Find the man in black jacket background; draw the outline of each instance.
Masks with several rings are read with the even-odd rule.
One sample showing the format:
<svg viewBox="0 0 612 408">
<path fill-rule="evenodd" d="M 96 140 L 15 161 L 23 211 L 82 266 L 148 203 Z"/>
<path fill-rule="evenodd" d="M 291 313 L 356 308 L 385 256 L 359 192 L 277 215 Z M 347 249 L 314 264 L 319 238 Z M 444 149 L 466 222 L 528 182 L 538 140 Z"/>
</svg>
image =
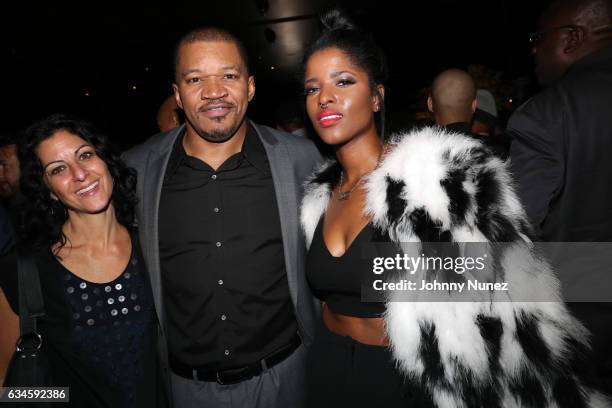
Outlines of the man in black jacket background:
<svg viewBox="0 0 612 408">
<path fill-rule="evenodd" d="M 561 0 L 552 2 L 541 16 L 538 31 L 531 35 L 536 74 L 540 83 L 548 88 L 529 100 L 512 115 L 508 124 L 508 132 L 513 138 L 510 155 L 519 194 L 539 239 L 548 242 L 612 242 L 612 0 Z M 612 344 L 612 303 L 574 303 L 569 305 L 594 334 L 592 341 L 596 356 L 598 376 L 612 389 L 612 359 L 609 345 Z M 604 256 L 602 252 L 584 256 L 574 256 L 580 245 L 563 243 L 564 250 L 557 250 L 558 258 L 554 260 L 564 271 L 572 262 L 573 273 L 579 284 L 584 285 L 583 299 L 568 297 L 568 301 L 592 302 L 599 299 L 587 298 L 595 286 L 608 287 L 612 278 L 609 269 L 599 267 L 593 258 Z"/>
</svg>

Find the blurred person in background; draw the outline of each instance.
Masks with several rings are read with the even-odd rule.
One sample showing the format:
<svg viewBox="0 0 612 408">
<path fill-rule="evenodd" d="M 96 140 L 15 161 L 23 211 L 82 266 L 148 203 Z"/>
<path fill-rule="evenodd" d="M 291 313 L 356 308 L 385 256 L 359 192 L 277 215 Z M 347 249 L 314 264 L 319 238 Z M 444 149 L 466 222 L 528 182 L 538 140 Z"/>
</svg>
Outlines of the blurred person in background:
<svg viewBox="0 0 612 408">
<path fill-rule="evenodd" d="M 536 76 L 545 89 L 518 108 L 509 119 L 507 132 L 513 139 L 510 156 L 520 198 L 538 237 L 541 241 L 562 243 L 583 242 L 612 242 L 612 236 L 612 149 L 612 116 L 610 106 L 612 102 L 612 0 L 558 0 L 552 2 L 541 15 L 537 31 L 530 35 Z M 589 303 L 592 298 L 581 296 L 584 303 L 570 303 L 571 308 L 593 332 L 592 344 L 598 377 L 605 382 L 609 391 L 612 387 L 612 303 Z M 556 253 L 554 261 L 560 271 L 567 270 L 585 291 L 593 294 L 597 288 L 607 288 L 608 295 L 612 289 L 609 264 L 602 267 L 596 260 L 603 254 L 574 253 L 579 245 L 563 244 Z"/>
<path fill-rule="evenodd" d="M 163 102 L 158 110 L 156 119 L 158 128 L 161 132 L 166 132 L 171 130 L 179 126 L 183 123 L 182 115 L 180 110 L 176 103 L 174 95 L 169 95 Z"/>
</svg>

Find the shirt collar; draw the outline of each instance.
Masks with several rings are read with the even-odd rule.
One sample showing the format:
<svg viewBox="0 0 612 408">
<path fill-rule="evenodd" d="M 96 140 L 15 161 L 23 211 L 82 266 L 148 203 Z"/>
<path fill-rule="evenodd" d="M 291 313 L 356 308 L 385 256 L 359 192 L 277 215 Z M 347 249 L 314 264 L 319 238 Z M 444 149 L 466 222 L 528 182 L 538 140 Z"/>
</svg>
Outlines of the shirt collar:
<svg viewBox="0 0 612 408">
<path fill-rule="evenodd" d="M 587 69 L 594 65 L 596 66 L 602 62 L 607 60 L 612 59 L 612 45 L 596 51 L 588 55 L 577 61 L 567 70 L 566 75 L 571 72 L 572 73 L 583 69 Z"/>
<path fill-rule="evenodd" d="M 254 127 L 250 122 L 247 122 L 247 130 L 244 142 L 242 147 L 242 151 L 247 161 L 260 171 L 265 170 L 268 162 L 266 152 L 257 132 Z"/>
<path fill-rule="evenodd" d="M 471 135 L 471 128 L 468 122 L 456 122 L 444 126 L 447 130 L 465 134 L 467 135 Z"/>
<path fill-rule="evenodd" d="M 184 126 L 181 132 L 176 139 L 172 148 L 166 171 L 165 178 L 169 178 L 172 177 L 183 161 L 186 156 L 186 153 L 183 147 L 182 143 L 184 136 L 186 132 L 186 126 Z"/>
<path fill-rule="evenodd" d="M 266 169 L 268 161 L 264 146 L 260 139 L 258 134 L 253 125 L 247 120 L 247 130 L 241 151 L 241 153 L 251 165 L 261 171 Z M 172 176 L 188 156 L 183 146 L 183 140 L 186 132 L 183 130 L 174 143 L 168 165 L 168 169 L 165 176 L 169 177 Z"/>
</svg>

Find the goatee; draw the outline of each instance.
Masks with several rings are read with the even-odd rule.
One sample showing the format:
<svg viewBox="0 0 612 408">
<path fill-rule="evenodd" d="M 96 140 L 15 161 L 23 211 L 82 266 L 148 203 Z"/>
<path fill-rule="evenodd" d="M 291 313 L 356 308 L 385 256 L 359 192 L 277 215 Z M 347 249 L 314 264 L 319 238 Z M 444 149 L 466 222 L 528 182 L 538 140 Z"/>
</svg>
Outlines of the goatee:
<svg viewBox="0 0 612 408">
<path fill-rule="evenodd" d="M 197 132 L 200 137 L 207 141 L 215 143 L 221 143 L 226 141 L 232 138 L 244 122 L 245 118 L 244 117 L 241 121 L 234 126 L 222 129 L 216 129 L 208 131 L 201 129 Z M 223 118 L 219 118 L 219 121 L 223 120 Z"/>
<path fill-rule="evenodd" d="M 219 129 L 212 132 L 205 132 L 203 131 L 199 132 L 199 136 L 204 139 L 210 142 L 220 143 L 229 140 L 235 133 L 237 129 Z"/>
</svg>

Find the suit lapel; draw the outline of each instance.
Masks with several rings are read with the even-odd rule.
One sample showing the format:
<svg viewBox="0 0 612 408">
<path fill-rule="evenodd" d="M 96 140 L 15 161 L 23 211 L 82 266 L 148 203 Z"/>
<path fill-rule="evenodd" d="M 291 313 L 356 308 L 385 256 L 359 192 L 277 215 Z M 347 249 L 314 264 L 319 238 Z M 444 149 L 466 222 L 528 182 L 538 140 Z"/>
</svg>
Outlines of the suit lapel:
<svg viewBox="0 0 612 408">
<path fill-rule="evenodd" d="M 158 223 L 160 199 L 165 173 L 174 142 L 184 127 L 181 127 L 176 131 L 167 135 L 163 145 L 156 149 L 151 150 L 147 158 L 143 183 L 142 219 L 140 223 L 140 235 L 144 256 L 148 261 L 147 266 L 149 273 L 155 304 L 156 311 L 161 325 L 165 329 L 165 316 L 162 299 L 163 293 L 159 253 L 159 232 Z"/>
<path fill-rule="evenodd" d="M 286 146 L 266 128 L 253 124 L 264 146 L 269 163 L 274 184 L 282 234 L 286 269 L 289 288 L 293 303 L 296 308 L 298 303 L 298 267 L 297 263 L 299 258 L 298 250 L 299 234 L 299 220 L 298 215 L 299 203 L 297 202 L 298 192 L 292 164 L 290 160 L 290 156 Z"/>
<path fill-rule="evenodd" d="M 289 288 L 293 303 L 296 308 L 298 303 L 298 262 L 300 258 L 298 245 L 299 241 L 299 219 L 298 186 L 287 147 L 274 135 L 266 128 L 253 125 L 264 146 L 271 170 L 279 214 L 284 249 L 285 263 Z M 183 127 L 167 135 L 163 144 L 158 145 L 158 149 L 152 149 L 147 158 L 143 181 L 143 198 L 140 225 L 140 240 L 149 273 L 157 312 L 162 328 L 165 328 L 165 316 L 162 299 L 163 293 L 159 253 L 159 234 L 158 221 L 160 200 L 163 182 L 172 148 Z"/>
</svg>

